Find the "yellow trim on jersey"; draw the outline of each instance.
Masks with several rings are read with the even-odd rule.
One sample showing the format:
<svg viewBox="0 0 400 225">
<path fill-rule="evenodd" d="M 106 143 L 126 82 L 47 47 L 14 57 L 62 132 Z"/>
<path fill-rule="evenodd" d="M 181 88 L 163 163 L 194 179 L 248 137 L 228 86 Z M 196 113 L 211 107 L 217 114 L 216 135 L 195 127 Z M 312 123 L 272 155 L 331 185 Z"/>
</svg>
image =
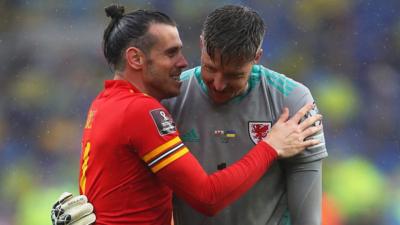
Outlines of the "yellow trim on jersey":
<svg viewBox="0 0 400 225">
<path fill-rule="evenodd" d="M 189 152 L 188 148 L 187 147 L 183 147 L 183 148 L 170 156 L 155 166 L 151 168 L 152 172 L 155 173 L 157 172 L 177 159 L 181 157 L 185 154 Z"/>
<path fill-rule="evenodd" d="M 85 147 L 83 159 L 82 168 L 82 176 L 80 181 L 80 185 L 82 192 L 82 194 L 85 194 L 86 178 L 86 171 L 88 166 L 89 154 L 91 145 L 88 141 Z"/>
<path fill-rule="evenodd" d="M 181 140 L 178 136 L 159 146 L 145 155 L 144 157 L 143 155 L 143 159 L 146 163 L 154 157 L 164 151 L 168 149 L 172 146 L 173 146 L 178 143 L 182 141 Z"/>
</svg>

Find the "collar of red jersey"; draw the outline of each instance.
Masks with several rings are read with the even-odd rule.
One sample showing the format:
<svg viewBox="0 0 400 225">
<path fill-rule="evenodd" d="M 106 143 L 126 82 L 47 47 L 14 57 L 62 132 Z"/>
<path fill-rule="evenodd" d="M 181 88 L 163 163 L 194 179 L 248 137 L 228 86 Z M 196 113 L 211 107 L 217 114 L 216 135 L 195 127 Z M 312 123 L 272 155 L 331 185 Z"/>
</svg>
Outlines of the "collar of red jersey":
<svg viewBox="0 0 400 225">
<path fill-rule="evenodd" d="M 125 80 L 106 80 L 104 83 L 105 89 L 116 88 L 123 88 L 132 89 L 134 92 L 141 93 L 133 84 Z"/>
</svg>

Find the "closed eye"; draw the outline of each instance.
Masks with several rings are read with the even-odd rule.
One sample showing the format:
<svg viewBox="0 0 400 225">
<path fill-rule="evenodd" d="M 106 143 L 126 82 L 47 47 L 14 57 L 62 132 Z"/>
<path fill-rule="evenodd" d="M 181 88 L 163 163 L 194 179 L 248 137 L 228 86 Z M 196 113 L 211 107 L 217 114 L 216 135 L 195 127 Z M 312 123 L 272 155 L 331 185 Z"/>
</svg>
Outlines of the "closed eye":
<svg viewBox="0 0 400 225">
<path fill-rule="evenodd" d="M 245 77 L 245 73 L 240 72 L 238 73 L 226 73 L 223 75 L 227 78 L 232 79 L 239 79 Z"/>
<path fill-rule="evenodd" d="M 181 48 L 179 47 L 174 47 L 167 49 L 165 52 L 165 54 L 169 57 L 173 57 L 175 56 L 180 52 Z"/>
<path fill-rule="evenodd" d="M 208 72 L 213 73 L 217 72 L 217 69 L 213 67 L 208 65 L 204 65 L 204 67 Z"/>
</svg>

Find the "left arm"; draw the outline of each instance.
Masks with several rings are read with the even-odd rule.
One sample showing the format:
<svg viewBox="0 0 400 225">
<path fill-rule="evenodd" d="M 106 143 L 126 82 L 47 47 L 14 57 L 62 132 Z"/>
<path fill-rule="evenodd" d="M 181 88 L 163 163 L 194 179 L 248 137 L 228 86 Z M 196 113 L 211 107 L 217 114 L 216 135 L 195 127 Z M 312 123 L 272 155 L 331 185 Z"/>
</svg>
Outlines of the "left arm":
<svg viewBox="0 0 400 225">
<path fill-rule="evenodd" d="M 328 156 L 325 143 L 324 133 L 323 130 L 307 138 L 308 139 L 315 139 L 320 141 L 320 144 L 309 147 L 303 152 L 293 157 L 283 161 L 283 167 L 285 174 L 289 212 L 290 212 L 291 225 L 321 225 L 321 214 L 322 210 L 321 206 L 322 196 L 322 159 Z M 308 88 L 301 84 L 299 84 L 298 88 L 295 88 L 292 93 L 285 98 L 285 105 L 289 107 L 293 111 L 305 104 L 307 102 L 314 102 L 314 100 Z M 319 113 L 318 109 L 315 103 L 314 104 L 314 108 L 304 117 L 306 118 Z M 320 124 L 322 122 L 319 122 L 314 125 Z"/>
<path fill-rule="evenodd" d="M 322 183 L 322 159 L 304 163 L 284 163 L 284 169 L 286 174 L 287 192 L 288 204 L 290 213 L 291 223 L 293 225 L 321 225 L 321 219 Z"/>
</svg>

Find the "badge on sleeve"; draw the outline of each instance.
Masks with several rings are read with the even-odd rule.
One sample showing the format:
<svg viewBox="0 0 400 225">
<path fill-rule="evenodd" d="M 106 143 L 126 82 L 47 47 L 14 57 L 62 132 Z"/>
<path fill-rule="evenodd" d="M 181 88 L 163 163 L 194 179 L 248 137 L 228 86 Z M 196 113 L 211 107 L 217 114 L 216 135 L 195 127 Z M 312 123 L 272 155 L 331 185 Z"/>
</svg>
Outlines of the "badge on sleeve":
<svg viewBox="0 0 400 225">
<path fill-rule="evenodd" d="M 149 112 L 157 128 L 160 135 L 162 136 L 176 132 L 175 124 L 168 112 L 167 112 L 163 109 L 156 109 Z"/>
<path fill-rule="evenodd" d="M 319 111 L 317 107 L 315 102 L 313 102 L 313 107 L 310 111 L 309 110 L 306 114 L 302 119 L 301 122 L 308 118 L 313 116 L 319 113 Z M 323 122 L 319 120 L 320 121 L 316 121 L 314 124 L 314 126 L 320 125 Z"/>
</svg>

